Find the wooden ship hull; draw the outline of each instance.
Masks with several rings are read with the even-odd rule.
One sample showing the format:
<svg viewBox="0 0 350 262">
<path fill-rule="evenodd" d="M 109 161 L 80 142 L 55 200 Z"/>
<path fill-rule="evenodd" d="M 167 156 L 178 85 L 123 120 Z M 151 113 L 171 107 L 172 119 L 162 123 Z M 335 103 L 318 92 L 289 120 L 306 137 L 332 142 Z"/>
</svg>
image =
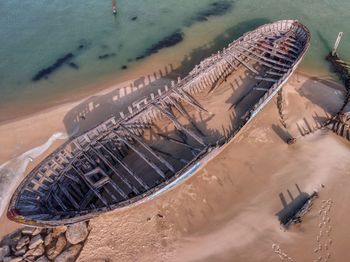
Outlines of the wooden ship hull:
<svg viewBox="0 0 350 262">
<path fill-rule="evenodd" d="M 113 117 L 82 135 L 71 139 L 42 161 L 21 183 L 12 197 L 7 214 L 10 219 L 20 223 L 36 226 L 53 226 L 73 223 L 89 219 L 101 213 L 120 208 L 125 208 L 150 199 L 173 187 L 196 172 L 220 151 L 225 147 L 270 100 L 281 88 L 291 75 L 307 51 L 310 41 L 310 34 L 307 28 L 296 20 L 284 20 L 262 26 L 244 35 L 219 52 L 204 60 L 191 71 L 188 76 L 169 87 L 165 87 L 165 91 L 138 104 L 136 110 L 126 114 L 122 113 L 120 118 Z"/>
</svg>

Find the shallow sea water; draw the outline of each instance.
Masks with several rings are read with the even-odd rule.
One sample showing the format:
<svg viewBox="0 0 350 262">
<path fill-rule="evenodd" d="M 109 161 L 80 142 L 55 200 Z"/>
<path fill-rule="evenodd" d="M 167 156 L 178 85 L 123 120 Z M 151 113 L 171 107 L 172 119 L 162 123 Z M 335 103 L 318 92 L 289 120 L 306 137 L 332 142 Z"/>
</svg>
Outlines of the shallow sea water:
<svg viewBox="0 0 350 262">
<path fill-rule="evenodd" d="M 140 0 L 117 1 L 118 15 L 114 17 L 111 11 L 111 1 L 88 0 L 83 2 L 79 1 L 57 0 L 48 1 L 40 0 L 35 1 L 25 0 L 2 0 L 0 7 L 0 121 L 11 118 L 11 112 L 25 111 L 26 107 L 53 104 L 59 99 L 70 96 L 74 92 L 84 91 L 93 83 L 112 76 L 116 78 L 125 70 L 132 70 L 137 63 L 147 63 L 147 57 L 157 52 L 169 55 L 169 64 L 174 56 L 185 57 L 193 53 L 193 47 L 201 47 L 207 44 L 211 46 L 206 52 L 196 53 L 198 61 L 221 48 L 245 32 L 265 23 L 282 19 L 297 19 L 309 27 L 312 33 L 312 46 L 301 67 L 320 71 L 320 74 L 328 74 L 328 65 L 323 59 L 330 49 L 339 31 L 344 31 L 344 37 L 338 52 L 345 58 L 350 60 L 350 31 L 348 25 L 350 21 L 350 0 L 269 0 L 265 1 L 251 0 Z M 52 71 L 37 81 L 31 80 L 43 70 Z M 176 47 L 179 42 L 192 41 L 189 49 Z M 64 61 L 60 60 L 69 54 L 73 55 L 71 59 Z M 163 48 L 171 44 L 173 48 Z"/>
</svg>

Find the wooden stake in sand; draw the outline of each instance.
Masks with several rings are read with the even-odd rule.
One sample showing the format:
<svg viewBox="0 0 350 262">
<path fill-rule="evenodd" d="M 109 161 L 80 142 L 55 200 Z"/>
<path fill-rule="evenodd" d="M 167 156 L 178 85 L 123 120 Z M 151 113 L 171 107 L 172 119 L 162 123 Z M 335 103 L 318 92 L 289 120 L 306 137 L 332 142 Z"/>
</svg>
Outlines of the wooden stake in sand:
<svg viewBox="0 0 350 262">
<path fill-rule="evenodd" d="M 343 33 L 344 32 L 339 32 L 338 36 L 335 42 L 334 46 L 332 50 L 332 55 L 333 57 L 336 53 L 338 47 L 340 43 Z"/>
</svg>

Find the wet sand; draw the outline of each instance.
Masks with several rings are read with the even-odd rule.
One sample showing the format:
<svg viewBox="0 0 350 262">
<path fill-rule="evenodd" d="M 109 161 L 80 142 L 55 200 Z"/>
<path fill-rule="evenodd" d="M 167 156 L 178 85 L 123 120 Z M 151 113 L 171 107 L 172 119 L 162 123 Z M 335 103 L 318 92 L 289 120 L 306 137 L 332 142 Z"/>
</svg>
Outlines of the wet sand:
<svg viewBox="0 0 350 262">
<path fill-rule="evenodd" d="M 311 129 L 321 123 L 331 114 L 337 111 L 342 99 L 342 88 L 336 84 L 299 74 L 293 76 L 284 88 L 285 107 L 284 112 L 288 130 L 283 130 L 276 106 L 276 98 L 249 124 L 245 131 L 231 143 L 213 160 L 206 165 L 193 177 L 157 198 L 128 209 L 105 214 L 91 221 L 92 231 L 80 257 L 80 261 L 135 261 L 232 261 L 232 257 L 239 261 L 280 261 L 279 257 L 271 249 L 272 244 L 278 244 L 280 248 L 296 261 L 311 261 L 318 258 L 319 254 L 313 252 L 317 244 L 316 237 L 319 232 L 318 210 L 322 204 L 321 200 L 332 198 L 334 203 L 330 215 L 333 228 L 332 236 L 333 244 L 330 253 L 335 261 L 346 261 L 346 237 L 350 232 L 341 220 L 350 211 L 343 199 L 347 199 L 346 189 L 349 183 L 346 178 L 350 164 L 347 157 L 350 147 L 346 141 L 327 131 L 320 131 L 302 138 L 303 129 Z M 0 153 L 0 164 L 18 156 L 29 149 L 44 143 L 54 132 L 81 131 L 96 123 L 121 102 L 124 106 L 133 102 L 136 97 L 142 97 L 146 91 L 143 87 L 135 88 L 130 87 L 131 80 L 96 95 L 98 97 L 111 97 L 110 93 L 118 89 L 119 95 L 117 100 L 109 100 L 108 107 L 89 115 L 86 120 L 70 121 L 71 126 L 67 126 L 67 114 L 73 112 L 77 115 L 85 111 L 74 112 L 85 101 L 65 104 L 17 121 L 9 122 L 0 126 L 0 144 L 4 146 Z M 315 203 L 311 212 L 306 215 L 303 223 L 286 232 L 282 230 L 275 214 L 283 208 L 278 196 L 282 191 L 288 200 L 287 188 L 296 195 L 295 183 L 304 191 L 310 193 L 315 188 L 319 188 L 321 183 L 325 184 L 325 188 L 320 190 L 320 197 Z M 0 217 L 0 236 L 13 230 L 17 225 Z M 60 141 L 54 143 L 46 153 L 36 160 L 27 168 L 26 173 L 46 155 L 64 141 Z M 285 143 L 286 132 L 298 138 L 297 143 L 289 146 Z"/>
</svg>

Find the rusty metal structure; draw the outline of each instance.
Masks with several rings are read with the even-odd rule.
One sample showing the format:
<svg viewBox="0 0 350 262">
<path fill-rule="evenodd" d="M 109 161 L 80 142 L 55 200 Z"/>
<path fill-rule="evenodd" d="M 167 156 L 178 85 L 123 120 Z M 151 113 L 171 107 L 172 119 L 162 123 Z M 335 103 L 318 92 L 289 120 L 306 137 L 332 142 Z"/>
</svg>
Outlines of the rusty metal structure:
<svg viewBox="0 0 350 262">
<path fill-rule="evenodd" d="M 120 118 L 111 118 L 82 135 L 71 139 L 56 150 L 38 165 L 21 183 L 12 197 L 7 214 L 9 218 L 17 222 L 37 226 L 53 226 L 86 220 L 107 211 L 128 207 L 155 197 L 178 184 L 191 175 L 212 158 L 245 127 L 281 88 L 291 75 L 305 54 L 310 44 L 310 32 L 304 25 L 294 20 L 284 20 L 264 25 L 232 42 L 228 47 L 204 60 L 191 71 L 188 76 L 169 87 L 165 87 L 165 91 L 138 104 L 137 110 L 132 110 L 127 114 L 122 113 Z"/>
</svg>

